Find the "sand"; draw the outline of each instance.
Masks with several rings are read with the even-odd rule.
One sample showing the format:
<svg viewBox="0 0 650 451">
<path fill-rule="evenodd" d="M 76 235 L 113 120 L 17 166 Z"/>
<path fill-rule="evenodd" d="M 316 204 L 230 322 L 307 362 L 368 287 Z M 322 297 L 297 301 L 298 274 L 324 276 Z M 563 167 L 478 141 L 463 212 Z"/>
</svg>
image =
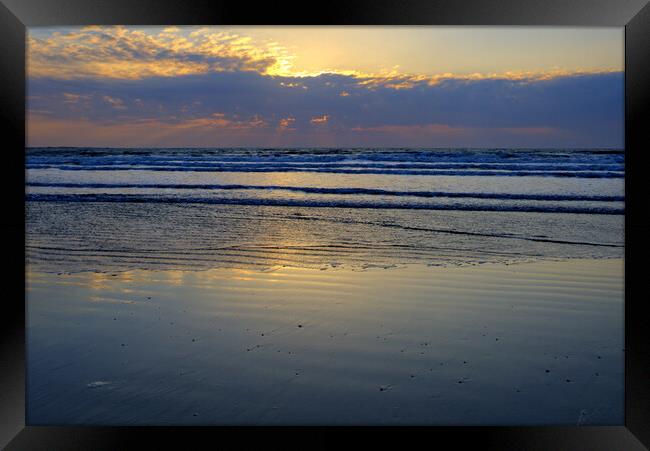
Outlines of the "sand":
<svg viewBox="0 0 650 451">
<path fill-rule="evenodd" d="M 467 267 L 433 267 L 418 265 L 360 271 L 342 268 L 324 270 L 277 267 L 269 271 L 226 269 L 199 271 L 134 271 L 111 274 L 86 273 L 56 274 L 27 271 L 28 341 L 28 423 L 32 425 L 61 424 L 131 425 L 296 424 L 563 425 L 622 425 L 624 409 L 623 261 L 619 259 L 584 259 L 514 264 L 485 264 Z"/>
</svg>

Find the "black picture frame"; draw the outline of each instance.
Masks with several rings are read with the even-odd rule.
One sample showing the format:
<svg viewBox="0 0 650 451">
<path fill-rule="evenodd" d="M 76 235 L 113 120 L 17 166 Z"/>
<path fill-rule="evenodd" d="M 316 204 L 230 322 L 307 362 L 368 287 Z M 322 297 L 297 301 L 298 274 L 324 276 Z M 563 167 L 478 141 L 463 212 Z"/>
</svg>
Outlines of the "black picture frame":
<svg viewBox="0 0 650 451">
<path fill-rule="evenodd" d="M 218 448 L 234 437 L 242 447 L 262 436 L 265 444 L 273 443 L 311 448 L 346 445 L 333 433 L 366 432 L 366 437 L 384 445 L 392 443 L 404 447 L 421 439 L 432 446 L 451 439 L 457 448 L 471 443 L 486 449 L 553 450 L 640 450 L 650 446 L 650 346 L 647 301 L 643 284 L 650 226 L 645 214 L 649 190 L 645 176 L 650 128 L 644 122 L 650 103 L 650 7 L 647 0 L 470 0 L 458 1 L 412 0 L 405 2 L 394 0 L 331 1 L 326 3 L 270 2 L 256 4 L 245 2 L 196 0 L 0 0 L 0 42 L 2 46 L 0 77 L 0 116 L 6 128 L 2 148 L 4 165 L 2 174 L 3 212 L 0 223 L 5 269 L 2 273 L 4 294 L 0 314 L 0 446 L 10 450 L 53 449 L 123 449 L 138 446 L 155 447 L 159 444 L 187 447 L 188 443 L 199 439 Z M 161 25 L 235 24 L 264 25 L 516 25 L 625 26 L 625 172 L 625 241 L 625 425 L 618 427 L 498 427 L 362 428 L 159 428 L 112 428 L 34 427 L 25 424 L 25 256 L 24 252 L 25 122 L 25 27 L 86 24 Z"/>
</svg>

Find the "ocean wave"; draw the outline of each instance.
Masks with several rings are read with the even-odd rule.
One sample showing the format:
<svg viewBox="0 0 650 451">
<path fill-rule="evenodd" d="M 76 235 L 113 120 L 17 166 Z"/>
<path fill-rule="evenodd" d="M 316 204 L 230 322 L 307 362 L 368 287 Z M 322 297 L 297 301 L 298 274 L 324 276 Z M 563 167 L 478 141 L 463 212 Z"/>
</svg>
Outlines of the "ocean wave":
<svg viewBox="0 0 650 451">
<path fill-rule="evenodd" d="M 326 173 L 359 174 L 423 175 L 430 176 L 498 176 L 509 177 L 516 176 L 594 178 L 624 178 L 624 171 L 571 171 L 503 170 L 499 171 L 491 170 L 424 170 L 392 169 L 388 167 L 382 169 L 322 167 L 268 166 L 261 165 L 245 166 L 224 165 L 219 167 L 215 166 L 171 166 L 167 167 L 153 166 L 84 166 L 27 164 L 27 169 L 56 169 L 66 171 L 139 171 L 190 172 L 247 172 L 256 173 L 279 172 L 303 172 Z"/>
<path fill-rule="evenodd" d="M 26 186 L 38 187 L 116 189 L 133 188 L 162 189 L 207 190 L 279 190 L 316 194 L 351 195 L 370 195 L 402 197 L 407 196 L 429 198 L 459 198 L 482 199 L 527 200 L 552 201 L 590 201 L 613 202 L 624 201 L 624 196 L 576 194 L 511 193 L 454 192 L 444 191 L 401 191 L 370 188 L 347 187 L 331 188 L 272 185 L 206 184 L 171 184 L 149 183 L 82 183 L 28 182 Z"/>
<path fill-rule="evenodd" d="M 523 171 L 624 171 L 624 166 L 619 163 L 564 163 L 560 162 L 554 163 L 527 162 L 513 163 L 447 162 L 387 162 L 343 161 L 330 162 L 312 161 L 269 161 L 265 160 L 255 161 L 245 160 L 223 161 L 185 159 L 180 162 L 178 158 L 164 159 L 154 158 L 121 159 L 88 159 L 78 158 L 61 160 L 57 159 L 34 159 L 28 160 L 27 164 L 33 168 L 56 168 L 74 166 L 91 167 L 106 167 L 113 166 L 123 168 L 153 167 L 162 168 L 192 168 L 222 170 L 226 168 L 248 169 L 265 168 L 276 168 L 281 170 L 292 169 L 298 170 L 315 168 L 336 169 L 418 169 L 456 170 L 467 169 L 473 170 Z"/>
<path fill-rule="evenodd" d="M 582 206 L 546 205 L 532 205 L 454 204 L 437 204 L 385 202 L 340 201 L 293 199 L 241 198 L 197 197 L 178 197 L 131 194 L 28 194 L 25 200 L 35 202 L 115 202 L 119 203 L 207 204 L 300 207 L 340 208 L 391 209 L 436 210 L 475 211 L 493 211 L 555 213 L 595 214 L 624 215 L 624 208 L 610 207 Z"/>
<path fill-rule="evenodd" d="M 171 157 L 229 157 L 263 157 L 267 158 L 289 156 L 293 158 L 326 158 L 337 159 L 346 158 L 351 155 L 360 156 L 367 159 L 437 159 L 448 158 L 452 159 L 467 158 L 474 160 L 478 157 L 493 160 L 548 158 L 574 159 L 579 158 L 623 158 L 626 152 L 622 149 L 526 149 L 480 148 L 356 148 L 352 147 L 328 148 L 197 148 L 106 148 L 81 147 L 28 147 L 27 156 L 48 157 L 113 157 L 117 156 L 136 157 L 156 156 Z"/>
<path fill-rule="evenodd" d="M 301 149 L 257 149 L 235 148 L 211 149 L 107 149 L 73 148 L 52 149 L 48 148 L 28 148 L 27 153 L 27 164 L 76 165 L 152 165 L 156 163 L 161 165 L 190 164 L 288 164 L 373 165 L 392 164 L 415 168 L 421 165 L 438 165 L 442 168 L 451 165 L 474 167 L 493 168 L 497 165 L 594 165 L 594 169 L 609 165 L 623 165 L 625 160 L 624 151 L 614 150 L 590 150 L 532 149 L 523 150 L 503 149 L 363 149 L 348 148 L 330 149 L 305 148 Z"/>
</svg>

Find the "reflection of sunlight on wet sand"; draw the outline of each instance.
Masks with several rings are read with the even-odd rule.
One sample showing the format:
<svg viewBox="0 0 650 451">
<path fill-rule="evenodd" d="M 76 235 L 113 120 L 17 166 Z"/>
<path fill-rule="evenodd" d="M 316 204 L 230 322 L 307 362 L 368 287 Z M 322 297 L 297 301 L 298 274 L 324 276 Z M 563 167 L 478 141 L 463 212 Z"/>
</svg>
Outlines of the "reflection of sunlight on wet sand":
<svg viewBox="0 0 650 451">
<path fill-rule="evenodd" d="M 276 267 L 271 270 L 220 268 L 198 271 L 183 271 L 179 270 L 157 271 L 135 270 L 122 273 L 81 273 L 61 276 L 27 271 L 28 288 L 42 289 L 53 281 L 58 285 L 81 287 L 92 291 L 85 300 L 92 302 L 127 303 L 140 302 L 153 296 L 169 298 L 169 302 L 190 300 L 201 307 L 237 315 L 245 311 L 252 317 L 258 317 L 262 310 L 287 304 L 329 310 L 335 305 L 332 300 L 345 294 L 347 308 L 370 308 L 380 296 L 396 300 L 411 297 L 411 304 L 445 303 L 444 299 L 457 297 L 460 292 L 465 293 L 464 303 L 470 303 L 470 299 L 478 295 L 477 286 L 489 297 L 496 288 L 491 280 L 495 275 L 503 273 L 502 265 L 485 264 L 474 268 L 431 268 L 419 265 L 402 267 L 394 270 L 372 269 L 361 271 L 345 269 L 318 270 L 313 268 Z M 544 284 L 547 278 L 578 283 L 592 271 L 598 271 L 604 286 L 620 278 L 620 268 L 604 260 L 595 263 L 587 262 L 575 267 L 569 275 L 557 274 L 555 262 L 512 266 L 513 273 L 524 271 L 519 277 L 524 277 L 528 268 L 535 268 L 534 281 Z M 533 282 L 527 279 L 524 284 L 512 284 L 509 296 L 514 296 L 526 289 L 532 301 L 538 290 L 529 285 Z M 547 306 L 554 295 L 546 291 Z M 398 303 L 387 307 L 390 311 L 399 307 Z M 573 291 L 573 287 L 564 287 L 565 292 Z M 279 245 L 292 245 L 288 241 Z M 581 285 L 580 290 L 590 291 Z M 439 316 L 445 309 L 437 311 Z"/>
<path fill-rule="evenodd" d="M 238 269 L 236 268 L 232 270 L 233 275 L 228 278 L 235 280 L 247 281 L 251 281 L 255 280 L 254 275 L 255 275 L 255 271 L 243 269 Z M 199 278 L 204 282 L 210 280 L 215 280 L 213 276 L 207 273 L 206 277 Z"/>
<path fill-rule="evenodd" d="M 223 253 L 236 259 L 240 257 L 247 259 L 253 257 L 267 271 L 272 271 L 286 266 L 299 266 L 303 263 L 320 266 L 328 266 L 329 262 L 321 264 L 322 256 L 314 253 L 314 248 L 330 244 L 331 238 L 327 238 L 317 229 L 310 227 L 310 223 L 295 220 L 290 217 L 294 214 L 303 214 L 296 212 L 290 212 L 289 217 L 273 218 L 266 217 L 262 227 L 257 227 L 254 223 L 246 225 L 247 243 L 241 243 L 214 256 L 216 259 L 223 258 Z M 276 186 L 297 186 L 305 183 L 305 173 L 271 172 L 255 174 L 257 184 Z M 326 180 L 330 177 L 320 175 L 320 179 Z M 214 220 L 221 220 L 221 216 L 215 216 Z M 258 271 L 249 273 L 244 270 L 243 274 L 251 274 Z M 307 174 L 310 178 L 313 174 Z"/>
<path fill-rule="evenodd" d="M 321 271 L 311 268 L 305 268 L 277 265 L 265 270 L 234 268 L 218 268 L 196 271 L 170 270 L 155 271 L 139 270 L 111 273 L 97 273 L 87 272 L 59 275 L 27 271 L 28 290 L 34 290 L 55 280 L 57 285 L 79 287 L 93 292 L 85 299 L 90 302 L 129 303 L 142 301 L 146 296 L 159 291 L 161 287 L 182 291 L 173 291 L 178 295 L 187 290 L 193 295 L 208 291 L 218 295 L 221 303 L 230 304 L 229 296 L 239 297 L 255 293 L 259 294 L 266 293 L 272 298 L 280 294 L 291 297 L 293 302 L 306 303 L 320 302 L 330 295 L 328 289 L 341 289 L 346 286 L 352 287 L 371 281 L 372 286 L 387 280 L 381 271 L 350 271 L 335 269 Z M 214 300 L 211 295 L 206 301 Z M 290 246 L 291 242 L 280 244 Z M 249 306 L 254 307 L 256 301 Z"/>
<path fill-rule="evenodd" d="M 185 281 L 185 277 L 184 272 L 171 270 L 164 272 L 165 281 L 175 286 L 179 286 L 183 285 Z"/>
<path fill-rule="evenodd" d="M 28 272 L 30 294 L 31 362 L 41 375 L 33 381 L 32 412 L 47 412 L 41 394 L 50 402 L 72 406 L 64 413 L 80 421 L 90 418 L 79 406 L 101 392 L 86 390 L 92 381 L 114 381 L 114 388 L 96 419 L 120 424 L 137 410 L 151 413 L 151 392 L 178 423 L 189 415 L 190 421 L 221 422 L 268 419 L 260 412 L 271 408 L 274 420 L 289 422 L 337 420 L 346 411 L 349 424 L 360 418 L 390 422 L 393 405 L 414 413 L 402 421 L 438 422 L 467 420 L 467 411 L 472 409 L 474 425 L 494 418 L 494 406 L 505 404 L 509 410 L 500 421 L 512 423 L 511 411 L 530 422 L 539 420 L 539 411 L 569 423 L 576 406 L 612 405 L 614 410 L 606 421 L 617 422 L 623 374 L 622 336 L 623 260 L 575 260 L 512 265 L 486 264 L 469 267 L 434 267 L 411 265 L 389 270 L 374 268 L 364 271 L 341 268 L 326 270 L 284 267 L 270 271 L 224 268 L 196 271 L 158 271 L 136 270 L 113 274 L 61 274 Z M 56 369 L 67 390 L 54 390 L 50 375 Z M 426 393 L 432 394 L 449 408 L 433 410 Z M 292 409 L 272 409 L 273 405 L 291 405 Z"/>
<path fill-rule="evenodd" d="M 130 293 L 134 291 L 128 286 L 146 283 L 152 280 L 151 274 L 146 271 L 135 270 L 130 271 L 111 273 L 89 272 L 83 272 L 72 274 L 58 274 L 57 283 L 62 285 L 83 287 L 94 291 L 109 290 L 118 290 L 122 293 Z M 28 284 L 35 284 L 54 276 L 54 274 L 42 273 L 33 271 L 28 268 L 26 272 L 26 277 Z M 182 271 L 166 271 L 169 272 L 175 272 L 182 273 Z"/>
<path fill-rule="evenodd" d="M 119 298 L 107 296 L 90 296 L 87 301 L 94 302 L 105 302 L 121 304 L 133 304 L 134 302 L 135 301 L 126 299 L 122 298 Z"/>
</svg>

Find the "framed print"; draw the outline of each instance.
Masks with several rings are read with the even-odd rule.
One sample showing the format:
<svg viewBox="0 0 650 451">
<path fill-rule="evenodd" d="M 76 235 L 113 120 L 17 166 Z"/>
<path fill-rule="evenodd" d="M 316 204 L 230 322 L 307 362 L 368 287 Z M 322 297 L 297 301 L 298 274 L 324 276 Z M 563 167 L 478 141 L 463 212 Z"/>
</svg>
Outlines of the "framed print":
<svg viewBox="0 0 650 451">
<path fill-rule="evenodd" d="M 289 5 L 254 9 L 226 2 L 3 2 L 3 118 L 11 133 L 6 136 L 3 227 L 9 288 L 3 331 L 3 446 L 12 449 L 129 447 L 135 439 L 166 443 L 230 435 L 242 440 L 284 432 L 295 439 L 355 431 L 413 433 L 498 449 L 644 449 L 648 444 L 648 346 L 643 279 L 648 223 L 645 217 L 645 152 L 650 8 L 644 1 L 499 4 L 476 0 L 460 6 L 445 2 L 351 2 L 324 10 L 318 20 Z"/>
</svg>

